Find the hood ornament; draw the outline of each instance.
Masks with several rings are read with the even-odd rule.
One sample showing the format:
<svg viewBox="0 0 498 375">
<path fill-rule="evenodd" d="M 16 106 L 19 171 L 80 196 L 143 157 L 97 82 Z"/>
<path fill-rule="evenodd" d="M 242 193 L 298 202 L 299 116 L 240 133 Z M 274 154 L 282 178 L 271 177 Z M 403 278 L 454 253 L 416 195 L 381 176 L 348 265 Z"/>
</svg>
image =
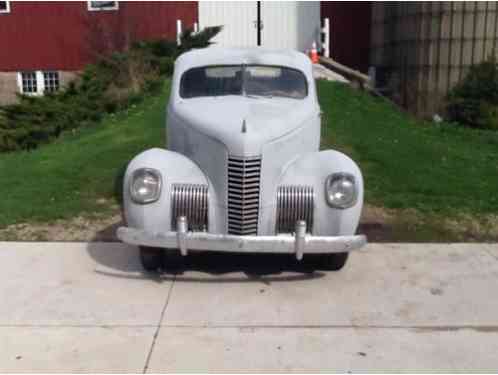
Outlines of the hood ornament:
<svg viewBox="0 0 498 375">
<path fill-rule="evenodd" d="M 244 119 L 242 123 L 242 127 L 241 131 L 242 133 L 246 133 L 247 131 L 246 120 Z"/>
</svg>

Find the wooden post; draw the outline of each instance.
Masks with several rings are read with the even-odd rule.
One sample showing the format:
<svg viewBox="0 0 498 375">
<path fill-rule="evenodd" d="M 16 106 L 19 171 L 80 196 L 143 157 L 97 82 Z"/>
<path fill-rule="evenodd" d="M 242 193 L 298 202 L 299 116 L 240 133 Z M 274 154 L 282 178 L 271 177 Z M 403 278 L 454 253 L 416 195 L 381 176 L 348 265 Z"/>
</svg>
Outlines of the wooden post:
<svg viewBox="0 0 498 375">
<path fill-rule="evenodd" d="M 354 84 L 356 84 L 362 88 L 371 88 L 370 77 L 356 70 L 350 68 L 344 65 L 339 63 L 331 58 L 321 57 L 320 59 L 320 63 L 331 70 L 337 72 L 342 75 L 349 80 Z"/>
</svg>

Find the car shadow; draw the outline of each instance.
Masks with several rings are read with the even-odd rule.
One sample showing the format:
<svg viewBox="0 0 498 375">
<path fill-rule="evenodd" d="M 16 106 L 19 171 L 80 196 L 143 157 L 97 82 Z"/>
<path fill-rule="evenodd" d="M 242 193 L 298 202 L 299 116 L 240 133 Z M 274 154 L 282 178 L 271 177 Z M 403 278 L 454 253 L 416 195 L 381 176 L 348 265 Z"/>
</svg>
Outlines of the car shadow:
<svg viewBox="0 0 498 375">
<path fill-rule="evenodd" d="M 102 275 L 119 278 L 149 280 L 156 282 L 175 280 L 175 282 L 193 282 L 204 283 L 257 282 L 268 284 L 275 282 L 293 282 L 321 278 L 326 274 L 314 268 L 307 262 L 299 262 L 293 255 L 279 254 L 253 254 L 206 252 L 190 252 L 187 257 L 173 256 L 166 256 L 166 261 L 169 266 L 163 271 L 154 273 L 146 272 L 140 264 L 139 251 L 137 247 L 116 242 L 101 242 L 103 238 L 109 238 L 109 234 L 123 223 L 115 223 L 96 234 L 95 241 L 88 242 L 87 249 L 88 254 L 98 265 L 94 272 Z"/>
</svg>

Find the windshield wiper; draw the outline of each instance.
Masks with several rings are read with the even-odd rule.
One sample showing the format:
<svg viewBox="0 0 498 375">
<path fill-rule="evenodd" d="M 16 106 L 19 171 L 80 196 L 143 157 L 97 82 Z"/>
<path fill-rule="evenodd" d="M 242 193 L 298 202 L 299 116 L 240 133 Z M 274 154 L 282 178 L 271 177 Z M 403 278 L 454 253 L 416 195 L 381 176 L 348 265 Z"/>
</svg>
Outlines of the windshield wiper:
<svg viewBox="0 0 498 375">
<path fill-rule="evenodd" d="M 267 94 L 247 94 L 246 92 L 245 96 L 249 98 L 259 99 L 262 98 L 273 98 L 273 95 Z"/>
</svg>

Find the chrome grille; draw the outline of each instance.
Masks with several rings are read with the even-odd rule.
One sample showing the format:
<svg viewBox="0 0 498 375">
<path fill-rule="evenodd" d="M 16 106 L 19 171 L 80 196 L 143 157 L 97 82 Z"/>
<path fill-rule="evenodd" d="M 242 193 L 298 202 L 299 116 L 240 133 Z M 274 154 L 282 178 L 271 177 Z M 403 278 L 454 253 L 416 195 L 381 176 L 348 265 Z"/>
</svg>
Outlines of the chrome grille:
<svg viewBox="0 0 498 375">
<path fill-rule="evenodd" d="M 171 225 L 174 231 L 176 228 L 177 218 L 180 216 L 184 216 L 187 218 L 188 230 L 195 231 L 200 231 L 207 230 L 208 216 L 208 189 L 207 185 L 193 184 L 174 184 L 172 187 L 172 210 Z"/>
<path fill-rule="evenodd" d="M 229 157 L 228 162 L 228 233 L 239 235 L 257 235 L 258 223 L 260 184 L 261 157 L 241 158 Z"/>
<path fill-rule="evenodd" d="M 313 186 L 308 186 L 290 185 L 288 186 L 280 186 L 277 191 L 277 224 L 276 229 L 277 233 L 293 233 L 295 230 L 296 221 L 301 220 L 305 220 L 307 232 L 311 233 L 313 225 L 314 195 Z"/>
</svg>

